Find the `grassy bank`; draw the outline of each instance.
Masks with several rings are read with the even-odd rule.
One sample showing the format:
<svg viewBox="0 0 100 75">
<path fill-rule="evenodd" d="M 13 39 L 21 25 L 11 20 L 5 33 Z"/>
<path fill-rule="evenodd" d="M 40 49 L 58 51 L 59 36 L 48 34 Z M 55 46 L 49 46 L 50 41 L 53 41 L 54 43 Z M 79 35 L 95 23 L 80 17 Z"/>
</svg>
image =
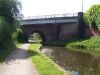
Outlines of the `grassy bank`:
<svg viewBox="0 0 100 75">
<path fill-rule="evenodd" d="M 80 51 L 89 53 L 93 55 L 100 56 L 100 37 L 96 36 L 92 37 L 90 37 L 82 39 L 77 40 L 73 40 L 73 41 L 67 43 L 66 46 L 68 48 L 75 48 L 73 50 L 75 51 L 76 48 L 78 52 L 79 51 Z"/>
<path fill-rule="evenodd" d="M 90 37 L 77 40 L 74 40 L 66 44 L 68 48 L 69 47 L 81 49 L 96 50 L 99 50 L 100 48 L 100 37 L 96 36 L 94 37 Z"/>
<path fill-rule="evenodd" d="M 51 43 L 48 45 L 59 46 L 66 46 L 67 48 L 71 48 L 68 50 L 79 51 L 89 53 L 93 55 L 100 56 L 100 37 L 96 36 L 92 37 L 88 37 L 80 39 L 74 40 L 59 40 Z"/>
<path fill-rule="evenodd" d="M 48 58 L 44 55 L 38 51 L 38 50 L 40 46 L 40 44 L 31 44 L 29 48 L 29 53 L 31 57 L 33 62 L 35 65 L 35 66 L 39 73 L 39 75 L 63 75 L 63 72 L 57 68 L 57 66 Z"/>
</svg>

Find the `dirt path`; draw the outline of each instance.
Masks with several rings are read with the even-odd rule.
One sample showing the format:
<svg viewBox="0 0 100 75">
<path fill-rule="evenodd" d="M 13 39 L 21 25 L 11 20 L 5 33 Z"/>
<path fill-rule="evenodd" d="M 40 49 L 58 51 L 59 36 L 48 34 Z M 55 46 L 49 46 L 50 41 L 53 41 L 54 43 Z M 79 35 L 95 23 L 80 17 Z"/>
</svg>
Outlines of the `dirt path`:
<svg viewBox="0 0 100 75">
<path fill-rule="evenodd" d="M 38 75 L 38 74 L 35 69 L 33 63 L 32 65 L 32 61 L 28 58 L 30 57 L 28 54 L 27 50 L 29 46 L 29 44 L 24 44 L 19 48 L 18 48 L 12 52 L 12 53 L 7 59 L 4 63 L 0 64 L 0 75 Z"/>
</svg>

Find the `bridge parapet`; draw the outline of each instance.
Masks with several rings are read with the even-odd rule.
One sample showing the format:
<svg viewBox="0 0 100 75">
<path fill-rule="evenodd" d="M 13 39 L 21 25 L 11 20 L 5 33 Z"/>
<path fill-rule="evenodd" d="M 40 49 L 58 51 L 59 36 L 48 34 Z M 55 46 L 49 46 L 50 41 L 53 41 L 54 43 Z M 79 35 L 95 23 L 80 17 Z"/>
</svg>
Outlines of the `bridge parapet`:
<svg viewBox="0 0 100 75">
<path fill-rule="evenodd" d="M 47 15 L 36 16 L 32 16 L 24 17 L 23 20 L 32 19 L 42 19 L 53 18 L 66 17 L 74 17 L 78 16 L 78 13 L 68 13 L 64 14 L 59 14 Z"/>
<path fill-rule="evenodd" d="M 38 16 L 34 17 L 30 17 L 26 19 L 23 19 L 22 23 L 20 24 L 23 25 L 36 24 L 42 24 L 55 23 L 67 23 L 74 22 L 78 22 L 78 15 L 75 13 L 67 13 L 69 14 L 64 14 L 58 15 L 60 14 L 52 15 Z"/>
</svg>

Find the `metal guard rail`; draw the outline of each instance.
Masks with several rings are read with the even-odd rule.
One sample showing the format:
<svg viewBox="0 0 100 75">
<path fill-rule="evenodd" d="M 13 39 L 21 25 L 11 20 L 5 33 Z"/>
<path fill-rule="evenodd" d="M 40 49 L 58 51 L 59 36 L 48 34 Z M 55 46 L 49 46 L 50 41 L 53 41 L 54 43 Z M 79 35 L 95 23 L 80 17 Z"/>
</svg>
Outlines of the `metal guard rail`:
<svg viewBox="0 0 100 75">
<path fill-rule="evenodd" d="M 59 14 L 47 15 L 35 16 L 30 16 L 22 18 L 25 20 L 26 19 L 44 19 L 51 18 L 64 17 L 73 17 L 78 16 L 78 13 L 67 13 L 65 14 Z"/>
</svg>

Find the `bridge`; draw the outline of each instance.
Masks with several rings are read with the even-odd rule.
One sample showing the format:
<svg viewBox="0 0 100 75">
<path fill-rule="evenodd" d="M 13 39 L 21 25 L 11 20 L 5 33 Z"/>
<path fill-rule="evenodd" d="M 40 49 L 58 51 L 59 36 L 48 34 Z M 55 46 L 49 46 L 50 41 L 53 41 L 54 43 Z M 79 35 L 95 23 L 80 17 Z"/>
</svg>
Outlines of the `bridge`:
<svg viewBox="0 0 100 75">
<path fill-rule="evenodd" d="M 82 18 L 83 13 L 79 12 L 80 13 L 73 13 L 75 14 L 70 13 L 59 15 L 48 15 L 40 16 L 32 17 L 24 18 L 21 23 L 21 27 L 24 32 L 27 36 L 31 35 L 33 33 L 39 33 L 41 36 L 44 42 L 48 42 L 60 39 L 67 39 L 65 38 L 70 39 L 76 38 L 80 36 L 81 36 L 82 32 L 83 32 L 83 28 L 81 27 L 83 27 Z"/>
</svg>

